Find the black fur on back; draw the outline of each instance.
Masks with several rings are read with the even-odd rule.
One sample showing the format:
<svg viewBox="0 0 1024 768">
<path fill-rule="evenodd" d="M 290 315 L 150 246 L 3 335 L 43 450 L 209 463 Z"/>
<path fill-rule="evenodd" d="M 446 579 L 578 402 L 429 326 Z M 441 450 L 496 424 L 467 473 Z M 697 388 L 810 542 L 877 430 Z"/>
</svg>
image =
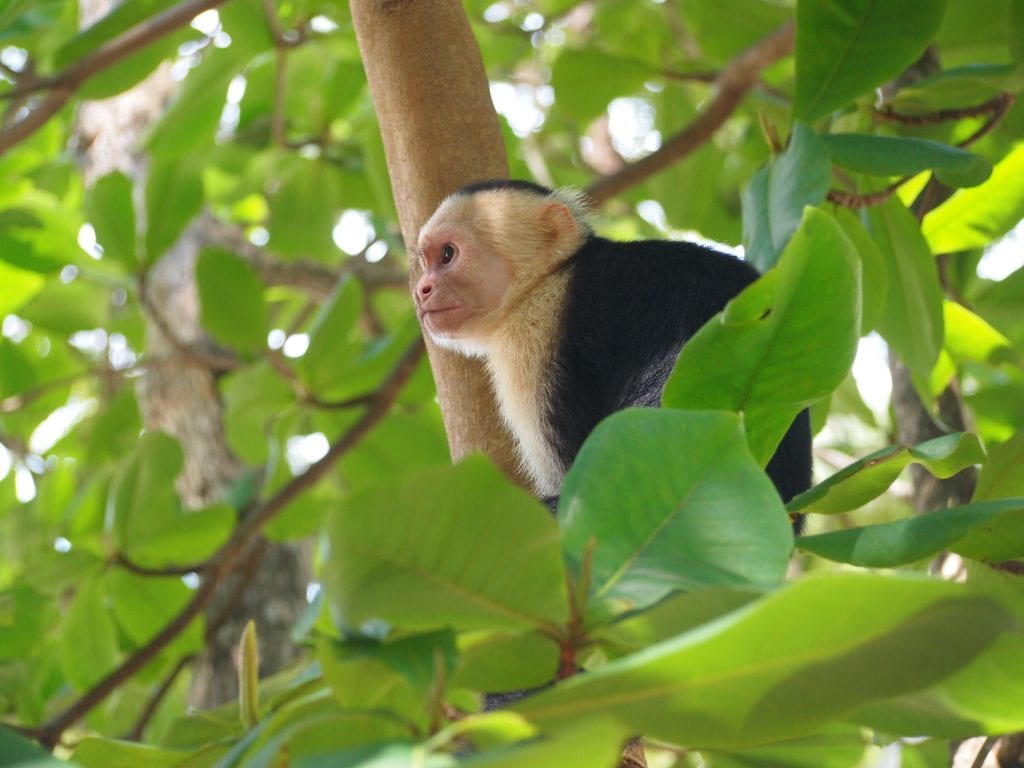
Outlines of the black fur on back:
<svg viewBox="0 0 1024 768">
<path fill-rule="evenodd" d="M 510 179 L 491 179 L 472 183 L 461 188 L 453 194 L 460 196 L 469 196 L 477 193 L 498 190 L 526 191 L 541 196 L 547 196 L 553 194 L 552 190 L 541 185 L 529 181 Z"/>
<path fill-rule="evenodd" d="M 572 271 L 564 309 L 563 330 L 549 370 L 550 396 L 547 417 L 548 437 L 556 447 L 563 466 L 567 470 L 586 437 L 603 417 L 628 406 L 660 406 L 663 388 L 683 344 L 728 301 L 759 276 L 756 269 L 734 256 L 691 243 L 678 241 L 613 242 L 596 236 L 590 238 L 571 260 Z M 804 411 L 793 424 L 767 469 L 785 501 L 810 486 L 811 472 L 809 419 Z"/>
</svg>

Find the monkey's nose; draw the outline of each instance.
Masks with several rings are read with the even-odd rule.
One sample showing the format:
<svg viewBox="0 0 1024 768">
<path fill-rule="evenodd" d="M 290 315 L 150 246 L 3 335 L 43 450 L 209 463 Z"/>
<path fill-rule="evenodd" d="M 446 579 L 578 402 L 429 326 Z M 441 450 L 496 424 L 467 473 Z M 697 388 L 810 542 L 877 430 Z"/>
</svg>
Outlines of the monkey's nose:
<svg viewBox="0 0 1024 768">
<path fill-rule="evenodd" d="M 433 289 L 432 282 L 428 281 L 421 281 L 417 287 L 417 295 L 421 301 L 425 301 L 430 295 Z"/>
</svg>

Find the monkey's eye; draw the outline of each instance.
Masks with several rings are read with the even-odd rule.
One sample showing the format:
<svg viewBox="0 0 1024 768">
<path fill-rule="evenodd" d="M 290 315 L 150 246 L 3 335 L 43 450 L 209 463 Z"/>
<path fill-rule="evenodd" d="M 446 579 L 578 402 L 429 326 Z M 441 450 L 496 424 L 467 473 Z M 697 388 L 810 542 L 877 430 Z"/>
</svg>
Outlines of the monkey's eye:
<svg viewBox="0 0 1024 768">
<path fill-rule="evenodd" d="M 441 263 L 445 265 L 450 264 L 453 260 L 456 254 L 455 246 L 449 243 L 450 244 L 445 244 L 441 250 Z"/>
</svg>

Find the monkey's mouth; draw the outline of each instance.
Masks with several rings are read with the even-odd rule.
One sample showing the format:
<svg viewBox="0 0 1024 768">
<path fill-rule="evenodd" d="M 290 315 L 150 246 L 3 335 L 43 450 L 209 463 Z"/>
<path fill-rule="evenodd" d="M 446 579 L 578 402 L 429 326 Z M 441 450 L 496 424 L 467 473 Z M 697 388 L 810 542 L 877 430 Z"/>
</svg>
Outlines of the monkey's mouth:
<svg viewBox="0 0 1024 768">
<path fill-rule="evenodd" d="M 449 325 L 453 328 L 458 326 L 461 313 L 460 311 L 464 309 L 461 305 L 452 305 L 452 306 L 433 308 L 419 309 L 419 321 L 432 331 L 439 331 L 450 330 Z"/>
</svg>

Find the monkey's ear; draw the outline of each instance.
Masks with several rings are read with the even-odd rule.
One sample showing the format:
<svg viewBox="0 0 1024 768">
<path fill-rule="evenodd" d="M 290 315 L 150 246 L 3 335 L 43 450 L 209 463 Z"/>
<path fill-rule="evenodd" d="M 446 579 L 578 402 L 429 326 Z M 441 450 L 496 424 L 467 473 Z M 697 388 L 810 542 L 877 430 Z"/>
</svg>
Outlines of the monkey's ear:
<svg viewBox="0 0 1024 768">
<path fill-rule="evenodd" d="M 539 213 L 541 229 L 545 237 L 545 243 L 551 251 L 561 250 L 557 247 L 565 243 L 575 245 L 579 235 L 579 226 L 573 213 L 565 204 L 555 201 L 545 202 Z"/>
</svg>

